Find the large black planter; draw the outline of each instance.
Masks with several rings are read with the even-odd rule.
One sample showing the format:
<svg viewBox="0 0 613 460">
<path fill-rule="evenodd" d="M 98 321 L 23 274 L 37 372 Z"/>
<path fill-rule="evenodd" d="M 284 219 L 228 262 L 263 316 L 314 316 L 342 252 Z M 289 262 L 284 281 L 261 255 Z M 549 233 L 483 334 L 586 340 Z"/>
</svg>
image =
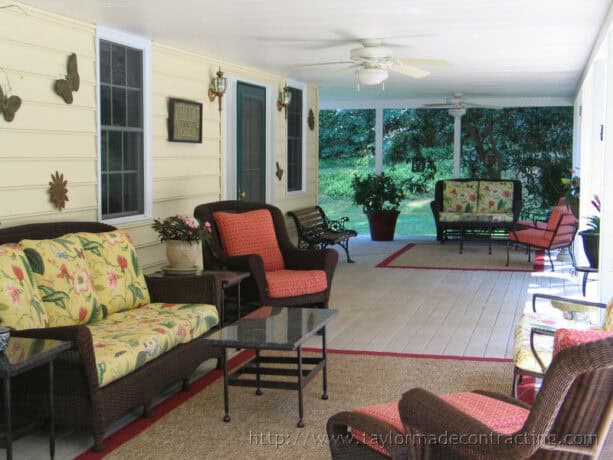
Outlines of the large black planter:
<svg viewBox="0 0 613 460">
<path fill-rule="evenodd" d="M 372 241 L 392 241 L 394 238 L 395 228 L 399 212 L 400 211 L 391 211 L 370 211 L 365 213 L 368 219 L 371 237 Z"/>
<path fill-rule="evenodd" d="M 594 268 L 599 268 L 599 235 L 600 234 L 588 231 L 583 231 L 579 233 L 581 235 L 583 242 L 584 251 L 591 267 Z"/>
</svg>

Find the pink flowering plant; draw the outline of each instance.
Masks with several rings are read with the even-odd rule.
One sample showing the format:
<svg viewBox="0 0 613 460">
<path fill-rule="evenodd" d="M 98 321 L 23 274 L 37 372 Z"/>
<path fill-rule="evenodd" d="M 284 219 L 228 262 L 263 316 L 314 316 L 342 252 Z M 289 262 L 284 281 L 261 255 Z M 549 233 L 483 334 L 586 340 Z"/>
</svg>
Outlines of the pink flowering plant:
<svg viewBox="0 0 613 460">
<path fill-rule="evenodd" d="M 185 215 L 178 214 L 175 216 L 171 216 L 164 219 L 156 218 L 151 227 L 158 232 L 161 241 L 176 240 L 191 242 L 196 242 L 209 237 L 210 233 L 210 223 L 207 229 L 206 222 L 203 229 L 195 218 Z"/>
<path fill-rule="evenodd" d="M 588 222 L 587 226 L 588 226 L 589 230 L 588 231 L 592 233 L 599 234 L 600 232 L 600 216 L 601 204 L 600 199 L 598 195 L 594 195 L 594 197 L 591 202 L 592 206 L 596 211 L 597 213 L 587 218 Z"/>
</svg>

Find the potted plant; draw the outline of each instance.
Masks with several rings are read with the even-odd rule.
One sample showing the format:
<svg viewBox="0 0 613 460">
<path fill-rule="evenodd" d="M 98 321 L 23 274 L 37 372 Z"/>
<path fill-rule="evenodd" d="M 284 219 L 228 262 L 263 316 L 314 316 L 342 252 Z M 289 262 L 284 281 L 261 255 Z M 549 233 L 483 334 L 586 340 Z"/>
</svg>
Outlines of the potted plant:
<svg viewBox="0 0 613 460">
<path fill-rule="evenodd" d="M 588 218 L 588 229 L 580 232 L 583 242 L 583 247 L 591 268 L 599 268 L 599 244 L 600 222 L 600 216 L 599 216 L 601 205 L 598 195 L 595 195 L 591 203 L 598 213 Z"/>
<path fill-rule="evenodd" d="M 199 253 L 199 241 L 209 237 L 211 229 L 210 223 L 206 222 L 202 228 L 197 220 L 186 215 L 182 215 L 178 214 L 164 219 L 158 218 L 153 221 L 152 228 L 157 231 L 161 241 L 166 243 L 166 254 L 170 265 L 164 269 L 183 271 L 196 270 Z"/>
<path fill-rule="evenodd" d="M 569 169 L 571 176 L 570 178 L 562 178 L 561 181 L 563 189 L 565 202 L 567 206 L 575 216 L 579 220 L 579 210 L 580 188 L 580 177 L 576 176 L 574 169 Z"/>
<path fill-rule="evenodd" d="M 352 183 L 354 190 L 353 200 L 355 204 L 361 206 L 368 219 L 371 236 L 371 239 L 375 241 L 389 241 L 393 240 L 397 218 L 399 214 L 400 203 L 404 198 L 404 193 L 401 187 L 396 184 L 392 178 L 382 173 L 381 175 L 374 174 L 370 174 L 365 177 L 361 177 L 356 174 L 353 179 Z"/>
</svg>

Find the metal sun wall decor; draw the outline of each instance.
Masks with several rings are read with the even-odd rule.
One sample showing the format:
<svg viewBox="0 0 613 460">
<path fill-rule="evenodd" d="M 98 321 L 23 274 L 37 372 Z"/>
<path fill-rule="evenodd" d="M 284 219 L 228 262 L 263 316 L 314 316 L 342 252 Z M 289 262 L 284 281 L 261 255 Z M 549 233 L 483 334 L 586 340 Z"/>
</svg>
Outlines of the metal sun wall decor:
<svg viewBox="0 0 613 460">
<path fill-rule="evenodd" d="M 64 175 L 56 171 L 55 174 L 51 174 L 51 180 L 49 183 L 49 187 L 48 191 L 50 200 L 53 203 L 54 207 L 61 211 L 61 210 L 65 208 L 65 203 L 69 201 L 68 196 L 67 182 L 64 178 Z"/>
<path fill-rule="evenodd" d="M 67 73 L 64 79 L 59 79 L 54 82 L 54 92 L 63 99 L 66 104 L 72 104 L 73 100 L 73 92 L 78 92 L 80 85 L 80 77 L 78 72 L 77 55 L 74 53 L 68 57 L 67 64 Z"/>
</svg>

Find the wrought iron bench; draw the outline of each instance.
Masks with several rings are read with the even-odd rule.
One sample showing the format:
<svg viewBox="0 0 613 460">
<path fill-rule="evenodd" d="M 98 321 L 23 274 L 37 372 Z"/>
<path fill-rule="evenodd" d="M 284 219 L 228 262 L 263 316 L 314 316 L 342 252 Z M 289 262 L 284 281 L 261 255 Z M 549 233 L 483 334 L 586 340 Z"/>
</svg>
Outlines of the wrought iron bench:
<svg viewBox="0 0 613 460">
<path fill-rule="evenodd" d="M 310 207 L 288 212 L 287 214 L 292 218 L 296 226 L 299 240 L 298 247 L 304 249 L 312 249 L 317 248 L 322 249 L 328 246 L 337 244 L 343 248 L 346 254 L 348 263 L 354 263 L 350 256 L 348 247 L 349 243 L 349 238 L 357 236 L 357 231 L 345 228 L 345 224 L 349 219 L 347 216 L 337 220 L 333 220 L 328 218 L 320 206 Z"/>
</svg>

